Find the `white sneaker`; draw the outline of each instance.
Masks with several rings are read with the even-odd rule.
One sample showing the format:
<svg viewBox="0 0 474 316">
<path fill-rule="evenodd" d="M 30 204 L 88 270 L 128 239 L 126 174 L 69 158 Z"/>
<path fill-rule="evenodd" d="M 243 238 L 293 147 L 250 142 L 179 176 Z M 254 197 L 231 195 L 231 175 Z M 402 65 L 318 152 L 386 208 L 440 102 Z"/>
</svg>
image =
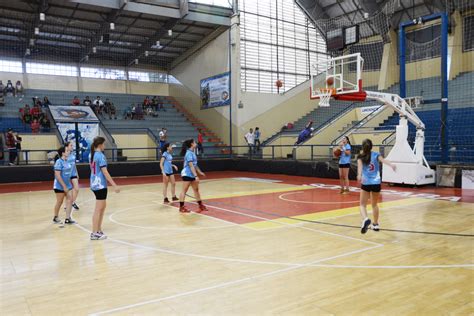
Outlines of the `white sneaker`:
<svg viewBox="0 0 474 316">
<path fill-rule="evenodd" d="M 370 228 L 373 230 L 378 232 L 380 229 L 378 224 L 372 224 Z"/>
<path fill-rule="evenodd" d="M 361 229 L 361 233 L 364 234 L 366 233 L 371 223 L 371 220 L 368 218 L 367 218 L 362 222 Z"/>
</svg>

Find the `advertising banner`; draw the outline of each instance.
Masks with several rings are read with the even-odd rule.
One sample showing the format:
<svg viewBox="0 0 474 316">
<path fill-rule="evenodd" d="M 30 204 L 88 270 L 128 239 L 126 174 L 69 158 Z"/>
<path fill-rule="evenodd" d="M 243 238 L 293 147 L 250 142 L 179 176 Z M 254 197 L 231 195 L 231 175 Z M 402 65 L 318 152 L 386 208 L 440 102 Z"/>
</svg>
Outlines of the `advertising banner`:
<svg viewBox="0 0 474 316">
<path fill-rule="evenodd" d="M 92 143 L 94 138 L 99 135 L 99 124 L 97 123 L 56 123 L 64 142 L 72 142 L 76 151 L 77 159 L 82 162 L 88 162 L 88 158 L 90 151 L 90 146 Z M 76 141 L 76 124 L 77 124 L 77 132 L 78 138 Z M 78 151 L 76 147 L 77 143 L 80 146 Z"/>
<path fill-rule="evenodd" d="M 92 109 L 88 106 L 74 106 L 69 105 L 65 106 L 49 106 L 53 119 L 57 122 L 85 122 L 83 121 L 92 122 L 97 122 L 99 121 Z"/>
<path fill-rule="evenodd" d="M 230 73 L 229 72 L 221 74 L 215 76 L 203 79 L 200 82 L 200 87 L 201 109 L 205 109 L 229 105 L 231 104 L 230 87 Z"/>
</svg>

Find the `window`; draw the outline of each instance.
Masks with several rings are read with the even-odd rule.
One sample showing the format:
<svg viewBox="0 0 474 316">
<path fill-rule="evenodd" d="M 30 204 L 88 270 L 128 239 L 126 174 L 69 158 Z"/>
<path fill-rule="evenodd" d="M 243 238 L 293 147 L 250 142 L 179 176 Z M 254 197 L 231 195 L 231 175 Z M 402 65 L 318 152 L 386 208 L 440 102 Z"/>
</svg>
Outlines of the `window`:
<svg viewBox="0 0 474 316">
<path fill-rule="evenodd" d="M 241 20 L 241 85 L 243 90 L 250 91 L 272 93 L 278 93 L 275 83 L 279 78 L 284 84 L 279 92 L 285 92 L 309 79 L 312 64 L 320 63 L 328 59 L 325 40 L 309 21 L 293 0 L 239 0 L 239 4 Z"/>
<path fill-rule="evenodd" d="M 464 17 L 463 22 L 463 51 L 469 51 L 474 49 L 474 34 L 473 30 L 474 26 L 474 15 L 470 16 L 468 16 Z"/>
<path fill-rule="evenodd" d="M 212 5 L 217 6 L 232 8 L 232 0 L 190 0 L 189 2 Z"/>
<path fill-rule="evenodd" d="M 37 74 L 53 75 L 66 76 L 77 76 L 78 72 L 77 67 L 73 66 L 54 64 L 37 63 L 27 62 L 26 65 L 26 73 Z"/>
<path fill-rule="evenodd" d="M 81 77 L 90 78 L 106 79 L 119 80 L 126 80 L 125 72 L 124 70 L 116 69 L 95 68 L 89 67 L 82 67 L 80 68 L 81 72 Z"/>
<path fill-rule="evenodd" d="M 0 61 L 0 71 L 4 72 L 8 72 L 21 73 L 23 72 L 22 66 L 22 62 L 21 61 L 1 60 Z"/>
<path fill-rule="evenodd" d="M 166 73 L 146 72 L 132 71 L 128 71 L 129 77 L 129 81 L 153 82 L 166 83 L 168 80 L 168 76 Z"/>
</svg>

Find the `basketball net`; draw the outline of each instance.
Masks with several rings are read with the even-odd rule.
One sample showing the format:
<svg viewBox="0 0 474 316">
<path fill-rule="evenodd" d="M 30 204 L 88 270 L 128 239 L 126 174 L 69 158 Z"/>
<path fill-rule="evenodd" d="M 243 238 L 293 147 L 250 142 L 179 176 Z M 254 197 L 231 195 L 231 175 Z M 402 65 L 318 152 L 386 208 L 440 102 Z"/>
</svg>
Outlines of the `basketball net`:
<svg viewBox="0 0 474 316">
<path fill-rule="evenodd" d="M 329 107 L 330 105 L 330 101 L 333 91 L 332 89 L 324 88 L 320 88 L 316 90 L 319 97 L 320 103 L 319 101 L 319 106 L 322 107 Z"/>
</svg>

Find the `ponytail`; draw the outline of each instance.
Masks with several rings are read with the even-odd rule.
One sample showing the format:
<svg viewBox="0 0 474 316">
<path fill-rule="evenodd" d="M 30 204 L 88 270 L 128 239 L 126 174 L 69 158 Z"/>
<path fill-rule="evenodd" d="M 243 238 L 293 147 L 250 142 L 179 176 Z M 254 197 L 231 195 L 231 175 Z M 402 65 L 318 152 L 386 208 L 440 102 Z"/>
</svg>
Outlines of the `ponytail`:
<svg viewBox="0 0 474 316">
<path fill-rule="evenodd" d="M 348 136 L 344 136 L 344 137 L 349 145 L 351 145 L 351 143 Z"/>
<path fill-rule="evenodd" d="M 57 154 L 54 159 L 55 162 L 60 159 L 62 158 L 62 156 L 66 150 L 66 147 L 65 146 L 61 146 L 57 151 Z"/>
<path fill-rule="evenodd" d="M 91 145 L 91 150 L 90 148 L 91 156 L 91 160 L 89 161 L 93 162 L 94 158 L 95 151 L 97 147 L 105 142 L 105 138 L 100 136 L 96 136 L 98 137 L 95 137 L 92 144 Z"/>
<path fill-rule="evenodd" d="M 183 156 L 187 153 L 186 152 L 190 147 L 191 149 L 192 144 L 194 143 L 194 139 L 188 139 L 183 142 L 181 150 L 180 155 Z"/>
<path fill-rule="evenodd" d="M 371 140 L 369 139 L 365 139 L 362 143 L 362 153 L 359 154 L 358 157 L 363 163 L 363 164 L 367 165 L 370 163 L 371 157 L 371 153 L 372 147 L 373 145 Z"/>
</svg>

